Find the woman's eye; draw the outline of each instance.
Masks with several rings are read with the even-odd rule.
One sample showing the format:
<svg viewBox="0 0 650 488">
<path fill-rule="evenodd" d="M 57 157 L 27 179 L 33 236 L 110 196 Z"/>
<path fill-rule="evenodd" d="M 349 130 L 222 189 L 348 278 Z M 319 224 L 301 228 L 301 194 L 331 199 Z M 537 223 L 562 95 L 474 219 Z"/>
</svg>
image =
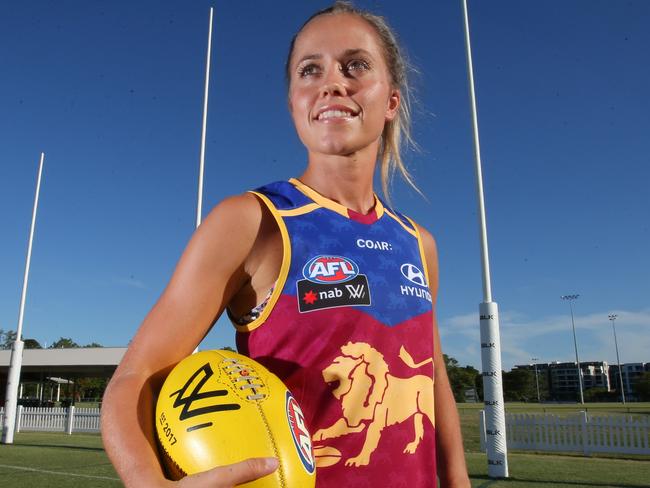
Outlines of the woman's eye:
<svg viewBox="0 0 650 488">
<path fill-rule="evenodd" d="M 309 64 L 299 68 L 298 73 L 300 77 L 304 77 L 309 76 L 316 74 L 318 74 L 320 70 L 318 66 L 314 64 Z"/>
<path fill-rule="evenodd" d="M 368 62 L 364 60 L 359 59 L 357 60 L 352 60 L 348 62 L 345 66 L 346 71 L 350 72 L 351 71 L 365 71 L 371 68 Z"/>
</svg>

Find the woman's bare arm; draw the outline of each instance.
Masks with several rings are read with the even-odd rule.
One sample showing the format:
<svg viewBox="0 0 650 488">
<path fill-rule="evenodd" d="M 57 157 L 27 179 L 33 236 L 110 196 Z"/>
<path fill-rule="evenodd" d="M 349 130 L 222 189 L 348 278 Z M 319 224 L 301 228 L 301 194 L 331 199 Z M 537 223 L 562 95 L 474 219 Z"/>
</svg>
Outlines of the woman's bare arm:
<svg viewBox="0 0 650 488">
<path fill-rule="evenodd" d="M 433 331 L 434 337 L 434 390 L 435 410 L 438 477 L 439 476 L 442 488 L 471 487 L 467 471 L 462 440 L 459 417 L 447 374 L 440 342 L 440 337 L 435 316 L 435 305 L 438 288 L 438 261 L 435 241 L 429 232 L 418 226 L 422 238 L 428 271 L 428 279 L 434 307 Z"/>
<path fill-rule="evenodd" d="M 259 237 L 259 231 L 263 213 L 259 202 L 253 195 L 248 194 L 226 199 L 213 210 L 192 238 L 181 258 L 167 287 L 138 330 L 105 393 L 102 411 L 102 435 L 106 450 L 117 471 L 127 487 L 144 487 L 165 486 L 171 482 L 165 479 L 157 457 L 153 418 L 156 395 L 171 368 L 195 349 L 232 297 L 249 278 L 246 271 L 246 260 Z M 182 486 L 229 486 L 269 474 L 278 465 L 274 462 L 266 463 L 262 460 L 254 460 L 213 470 L 197 476 L 184 478 Z"/>
</svg>

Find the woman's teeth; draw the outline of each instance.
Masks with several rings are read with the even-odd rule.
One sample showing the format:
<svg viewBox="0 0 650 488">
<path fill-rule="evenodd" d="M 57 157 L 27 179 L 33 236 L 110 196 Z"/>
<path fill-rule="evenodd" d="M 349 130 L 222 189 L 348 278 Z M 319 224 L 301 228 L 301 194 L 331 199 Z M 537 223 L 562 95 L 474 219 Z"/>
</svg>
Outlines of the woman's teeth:
<svg viewBox="0 0 650 488">
<path fill-rule="evenodd" d="M 332 118 L 351 118 L 357 116 L 349 112 L 338 110 L 328 110 L 323 112 L 318 115 L 318 120 L 324 120 Z"/>
</svg>

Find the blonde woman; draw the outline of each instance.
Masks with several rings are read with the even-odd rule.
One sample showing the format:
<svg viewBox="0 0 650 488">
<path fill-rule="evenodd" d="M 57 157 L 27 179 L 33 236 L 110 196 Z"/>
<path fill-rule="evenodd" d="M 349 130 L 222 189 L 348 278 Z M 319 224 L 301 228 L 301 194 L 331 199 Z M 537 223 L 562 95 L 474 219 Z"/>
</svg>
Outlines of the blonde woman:
<svg viewBox="0 0 650 488">
<path fill-rule="evenodd" d="M 437 476 L 445 487 L 470 487 L 465 465 L 458 417 L 444 366 L 434 312 L 438 280 L 436 246 L 430 233 L 388 206 L 373 191 L 373 175 L 380 170 L 385 195 L 391 174 L 396 171 L 410 181 L 400 156 L 400 141 L 408 138 L 409 112 L 406 66 L 392 32 L 382 18 L 339 2 L 309 18 L 292 41 L 286 67 L 289 109 L 298 134 L 307 151 L 307 166 L 299 177 L 227 199 L 214 208 L 189 243 L 166 290 L 142 324 L 112 380 L 105 397 L 102 428 L 107 452 L 127 487 L 178 486 L 230 487 L 282 470 L 276 459 L 252 459 L 173 482 L 166 479 L 157 458 L 153 429 L 153 409 L 157 391 L 169 370 L 196 347 L 220 314 L 226 310 L 236 328 L 238 350 L 264 364 L 283 379 L 300 404 L 311 432 L 319 487 L 437 486 Z"/>
</svg>

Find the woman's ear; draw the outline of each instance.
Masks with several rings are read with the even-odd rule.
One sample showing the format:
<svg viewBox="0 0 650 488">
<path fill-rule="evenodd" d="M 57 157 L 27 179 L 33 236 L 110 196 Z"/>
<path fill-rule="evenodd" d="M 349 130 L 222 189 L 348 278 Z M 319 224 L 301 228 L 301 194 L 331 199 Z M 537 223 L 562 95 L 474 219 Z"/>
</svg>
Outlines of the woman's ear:
<svg viewBox="0 0 650 488">
<path fill-rule="evenodd" d="M 389 96 L 388 103 L 385 115 L 386 121 L 392 121 L 397 115 L 399 108 L 401 99 L 401 95 L 399 89 L 392 89 L 392 90 Z"/>
</svg>

